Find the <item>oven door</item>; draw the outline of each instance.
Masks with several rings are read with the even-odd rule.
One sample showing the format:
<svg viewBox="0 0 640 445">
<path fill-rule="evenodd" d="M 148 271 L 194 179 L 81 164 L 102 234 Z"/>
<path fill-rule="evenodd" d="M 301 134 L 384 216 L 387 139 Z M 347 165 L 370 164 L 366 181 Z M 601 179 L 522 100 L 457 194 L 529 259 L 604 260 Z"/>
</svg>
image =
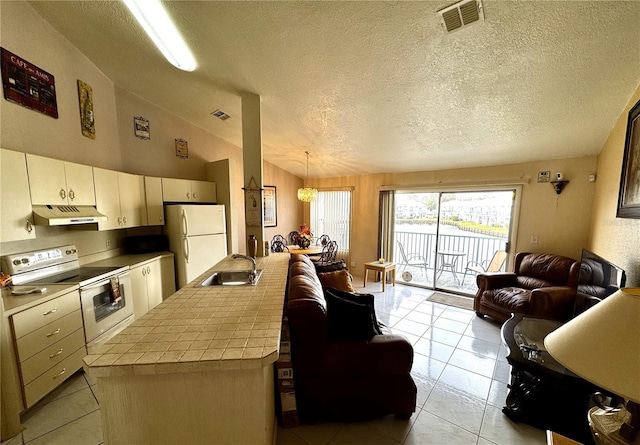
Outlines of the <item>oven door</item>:
<svg viewBox="0 0 640 445">
<path fill-rule="evenodd" d="M 111 328 L 133 315 L 133 306 L 130 300 L 132 293 L 129 272 L 117 275 L 119 280 L 121 299 L 117 302 L 112 302 L 110 289 L 111 285 L 110 278 L 98 282 L 84 287 L 80 287 L 80 293 L 84 323 L 86 342 L 88 343 Z"/>
</svg>

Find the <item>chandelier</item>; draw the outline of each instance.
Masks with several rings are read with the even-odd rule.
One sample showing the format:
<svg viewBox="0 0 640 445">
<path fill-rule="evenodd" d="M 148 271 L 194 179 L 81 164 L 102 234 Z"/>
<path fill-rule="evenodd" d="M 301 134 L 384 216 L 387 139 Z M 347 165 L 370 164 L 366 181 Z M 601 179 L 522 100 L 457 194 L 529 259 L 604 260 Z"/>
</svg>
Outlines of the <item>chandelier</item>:
<svg viewBox="0 0 640 445">
<path fill-rule="evenodd" d="M 308 187 L 302 187 L 304 188 L 299 188 L 297 192 L 297 196 L 300 201 L 307 202 L 311 202 L 317 197 L 318 191 L 316 188 Z M 306 150 L 307 162 L 306 180 L 308 180 L 308 170 L 309 152 Z"/>
</svg>

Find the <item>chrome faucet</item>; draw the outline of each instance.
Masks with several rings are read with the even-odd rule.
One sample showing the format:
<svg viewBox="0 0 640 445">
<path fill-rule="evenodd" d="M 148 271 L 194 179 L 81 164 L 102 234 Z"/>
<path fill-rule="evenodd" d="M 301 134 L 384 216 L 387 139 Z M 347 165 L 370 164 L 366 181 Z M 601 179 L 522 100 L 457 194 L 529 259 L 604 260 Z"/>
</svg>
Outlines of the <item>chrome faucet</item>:
<svg viewBox="0 0 640 445">
<path fill-rule="evenodd" d="M 257 274 L 257 267 L 255 259 L 249 256 L 244 255 L 240 254 L 233 254 L 232 257 L 234 259 L 244 259 L 250 261 L 252 264 L 252 270 L 250 273 L 250 284 L 254 284 Z"/>
</svg>

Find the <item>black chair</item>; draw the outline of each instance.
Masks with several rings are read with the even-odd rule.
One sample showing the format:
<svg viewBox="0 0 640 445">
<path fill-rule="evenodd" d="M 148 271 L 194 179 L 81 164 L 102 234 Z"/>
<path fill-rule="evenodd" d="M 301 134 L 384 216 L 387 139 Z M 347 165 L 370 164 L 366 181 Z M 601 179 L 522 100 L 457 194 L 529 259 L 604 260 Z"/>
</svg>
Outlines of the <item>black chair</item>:
<svg viewBox="0 0 640 445">
<path fill-rule="evenodd" d="M 299 234 L 299 232 L 295 231 L 293 231 L 288 234 L 288 238 L 287 240 L 289 245 L 295 245 Z"/>
<path fill-rule="evenodd" d="M 288 244 L 286 238 L 281 235 L 275 235 L 272 239 L 271 243 L 280 242 L 286 245 Z"/>
<path fill-rule="evenodd" d="M 271 251 L 274 252 L 289 252 L 287 245 L 283 242 L 279 240 L 276 240 L 271 242 Z"/>
<path fill-rule="evenodd" d="M 318 260 L 313 260 L 314 264 L 327 264 L 335 261 L 337 254 L 338 249 L 338 245 L 336 241 L 331 241 L 325 245 L 321 254 Z"/>
<path fill-rule="evenodd" d="M 316 242 L 316 246 L 320 246 L 324 248 L 331 240 L 329 236 L 325 234 L 317 238 Z M 319 261 L 321 258 L 321 254 L 315 254 L 313 255 L 308 255 L 311 260 L 314 261 Z"/>
<path fill-rule="evenodd" d="M 329 236 L 325 234 L 317 238 L 316 243 L 317 246 L 321 246 L 323 247 L 328 244 L 331 240 Z"/>
</svg>

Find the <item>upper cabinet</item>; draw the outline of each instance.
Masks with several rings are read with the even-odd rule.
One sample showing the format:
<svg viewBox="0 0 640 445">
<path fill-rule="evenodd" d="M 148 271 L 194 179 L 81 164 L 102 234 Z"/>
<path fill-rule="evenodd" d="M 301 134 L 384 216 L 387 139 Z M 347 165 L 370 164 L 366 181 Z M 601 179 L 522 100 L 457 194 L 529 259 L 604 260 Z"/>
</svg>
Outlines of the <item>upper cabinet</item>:
<svg viewBox="0 0 640 445">
<path fill-rule="evenodd" d="M 93 172 L 93 167 L 34 155 L 28 154 L 26 155 L 31 193 L 31 204 L 36 205 L 96 205 Z"/>
<path fill-rule="evenodd" d="M 141 214 L 143 203 L 143 195 L 140 176 L 126 173 L 102 169 L 98 168 L 94 168 L 94 175 L 96 195 L 96 207 L 98 211 L 104 214 L 108 217 L 107 221 L 98 223 L 99 230 L 110 230 L 114 229 L 136 227 L 141 225 Z"/>
<path fill-rule="evenodd" d="M 0 149 L 0 242 L 32 239 L 36 237 L 35 230 L 33 223 L 26 162 L 24 153 Z"/>
<path fill-rule="evenodd" d="M 163 198 L 165 202 L 189 202 L 216 203 L 216 185 L 214 182 L 167 178 L 162 178 L 162 184 Z"/>
<path fill-rule="evenodd" d="M 164 225 L 163 193 L 162 186 L 162 179 L 157 177 L 152 177 L 144 176 L 144 194 L 146 206 L 146 209 L 143 208 L 142 217 L 142 225 Z"/>
</svg>

